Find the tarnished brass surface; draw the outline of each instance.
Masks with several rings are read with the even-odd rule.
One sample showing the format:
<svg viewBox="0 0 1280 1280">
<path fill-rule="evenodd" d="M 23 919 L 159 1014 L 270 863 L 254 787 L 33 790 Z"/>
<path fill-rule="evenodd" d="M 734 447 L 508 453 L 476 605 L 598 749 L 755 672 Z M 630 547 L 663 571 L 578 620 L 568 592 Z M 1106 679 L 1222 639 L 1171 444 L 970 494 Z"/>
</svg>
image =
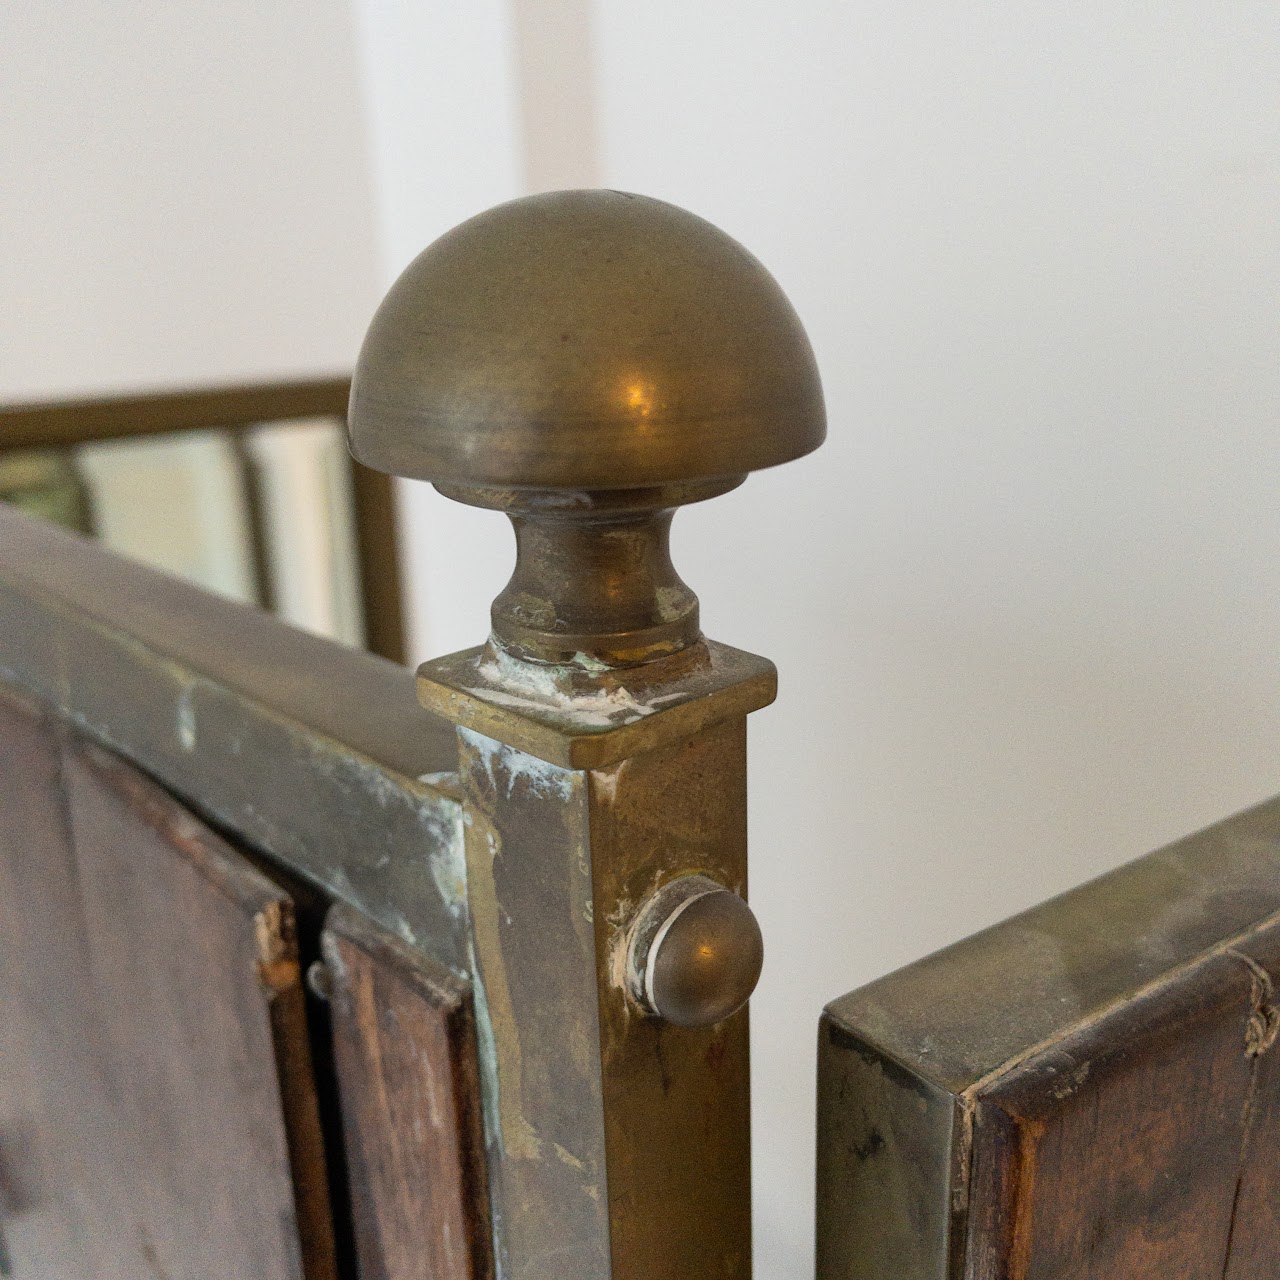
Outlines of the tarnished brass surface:
<svg viewBox="0 0 1280 1280">
<path fill-rule="evenodd" d="M 679 876 L 698 873 L 746 894 L 745 722 L 741 717 L 590 773 L 559 768 L 465 729 L 459 731 L 478 1022 L 487 1098 L 492 1197 L 501 1274 L 526 1280 L 650 1280 L 654 1277 L 748 1280 L 750 1273 L 750 1194 L 747 1012 L 712 1026 L 688 1030 L 645 1015 L 627 993 L 624 975 L 632 912 L 655 890 Z"/>
<path fill-rule="evenodd" d="M 569 1275 L 589 1280 L 610 1277 L 608 1174 L 605 1146 L 593 923 L 593 873 L 588 806 L 588 774 L 556 767 L 463 728 L 458 735 L 477 1018 L 497 1274 L 522 1280 L 558 1280 Z"/>
<path fill-rule="evenodd" d="M 453 726 L 420 709 L 413 697 L 413 674 L 404 668 L 288 626 L 258 610 L 218 598 L 176 579 L 107 551 L 98 544 L 0 505 L 0 681 L 36 694 L 101 742 L 131 760 L 192 807 L 328 896 L 349 903 L 459 975 L 468 973 L 460 811 L 453 786 L 456 755 Z"/>
<path fill-rule="evenodd" d="M 580 663 L 585 659 L 610 666 L 628 666 L 670 655 L 695 643 L 700 636 L 698 598 L 676 573 L 669 554 L 669 531 L 675 507 L 717 496 L 739 485 L 741 476 L 730 479 L 651 488 L 587 492 L 526 490 L 481 490 L 437 485 L 442 493 L 465 502 L 506 510 L 512 519 L 517 541 L 517 563 L 509 584 L 495 600 L 491 611 L 493 636 L 509 654 L 548 663 Z"/>
<path fill-rule="evenodd" d="M 819 376 L 804 330 L 778 284 L 745 248 L 701 218 L 662 201 L 618 191 L 560 191 L 514 200 L 471 218 L 430 245 L 401 275 L 374 317 L 354 375 L 350 415 L 353 454 L 370 466 L 396 474 L 455 485 L 581 490 L 628 488 L 739 475 L 801 456 L 821 444 L 826 426 Z"/>
<path fill-rule="evenodd" d="M 732 891 L 702 875 L 689 875 L 671 882 L 651 896 L 638 913 L 628 946 L 628 989 L 643 1009 L 678 1027 L 713 1026 L 745 1005 L 759 980 L 764 959 L 761 929 L 749 906 Z"/>
<path fill-rule="evenodd" d="M 672 567 L 667 540 L 673 509 L 732 490 L 750 471 L 799 457 L 822 443 L 826 420 L 814 358 L 796 315 L 775 282 L 744 248 L 699 218 L 655 199 L 589 190 L 532 197 L 492 209 L 442 237 L 405 270 L 374 318 L 354 376 L 349 422 L 353 454 L 373 467 L 434 482 L 448 498 L 507 512 L 517 529 L 517 569 L 494 603 L 489 644 L 423 664 L 417 684 L 421 703 L 456 724 L 496 1258 L 507 1280 L 749 1280 L 751 1266 L 749 1072 L 746 1010 L 707 1026 L 677 1026 L 644 1010 L 627 985 L 628 944 L 639 907 L 673 878 L 700 874 L 746 897 L 745 715 L 775 697 L 773 664 L 701 638 L 697 598 Z M 663 972 L 667 989 L 681 988 L 681 974 Z"/>
<path fill-rule="evenodd" d="M 710 640 L 668 659 L 618 670 L 590 672 L 573 665 L 558 666 L 520 662 L 490 644 L 428 662 L 418 670 L 418 696 L 423 705 L 441 716 L 561 767 L 580 769 L 599 768 L 674 741 L 724 720 L 739 718 L 772 702 L 776 694 L 776 669 L 770 661 Z"/>
<path fill-rule="evenodd" d="M 974 1099 L 1034 1054 L 1048 1055 L 1208 956 L 1247 946 L 1253 932 L 1280 918 L 1280 799 L 1274 799 L 1169 846 L 836 1000 L 826 1010 L 819 1033 L 817 1280 L 952 1280 L 988 1272 L 965 1265 Z M 1063 1098 L 1070 1093 L 1072 1058 L 1062 1049 Z"/>
<path fill-rule="evenodd" d="M 507 511 L 516 527 L 518 555 L 515 573 L 492 607 L 493 638 L 515 657 L 550 663 L 631 665 L 670 655 L 699 640 L 698 601 L 670 564 L 668 533 L 673 509 L 735 488 L 748 472 L 799 457 L 819 446 L 826 432 L 821 385 L 804 329 L 776 282 L 744 248 L 705 221 L 662 201 L 610 191 L 566 191 L 512 201 L 461 224 L 423 252 L 396 282 L 371 323 L 353 379 L 349 423 L 353 455 L 377 469 L 430 481 L 455 500 Z"/>
<path fill-rule="evenodd" d="M 608 1164 L 613 1280 L 711 1280 L 751 1280 L 750 1090 L 748 1009 L 710 1027 L 684 1028 L 641 1014 L 625 988 L 624 972 L 631 914 L 652 892 L 678 876 L 699 873 L 747 899 L 746 722 L 741 717 L 590 774 L 590 821 L 601 1038 L 601 1070 Z"/>
</svg>

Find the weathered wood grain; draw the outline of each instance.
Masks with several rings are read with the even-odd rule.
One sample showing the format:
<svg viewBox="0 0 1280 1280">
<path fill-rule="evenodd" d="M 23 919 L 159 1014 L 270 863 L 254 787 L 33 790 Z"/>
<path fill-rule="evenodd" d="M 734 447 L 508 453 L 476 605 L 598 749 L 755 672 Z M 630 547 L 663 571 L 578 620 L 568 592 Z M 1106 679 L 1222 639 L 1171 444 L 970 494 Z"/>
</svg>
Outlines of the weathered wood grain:
<svg viewBox="0 0 1280 1280">
<path fill-rule="evenodd" d="M 489 1280 L 493 1272 L 474 1022 L 469 986 L 346 906 L 332 909 L 322 941 L 329 978 L 335 1061 L 340 1087 L 357 1248 L 363 1280 Z"/>
<path fill-rule="evenodd" d="M 1237 957 L 1249 966 L 1251 981 L 1250 1002 L 1252 1011 L 1246 1031 L 1248 1053 L 1254 1059 L 1246 1109 L 1246 1129 L 1239 1155 L 1234 1203 L 1222 1280 L 1263 1280 L 1280 1274 L 1280 1048 L 1276 1048 L 1280 1030 L 1280 1007 L 1277 1003 L 1276 979 L 1280 972 L 1280 928 L 1274 928 L 1235 949 Z"/>
<path fill-rule="evenodd" d="M 1223 1275 L 1237 1212 L 1237 1186 L 1242 1163 L 1271 1156 L 1245 1150 L 1249 1114 L 1259 1060 L 1249 1049 L 1253 976 L 1237 954 L 1212 954 L 972 1091 L 964 1105 L 973 1107 L 966 1274 L 1024 1280 L 1070 1280 L 1074 1277 L 1124 1276 L 1127 1280 L 1216 1280 Z M 1280 1275 L 1280 1257 L 1274 1253 L 1263 1268 L 1249 1273 L 1253 1280 Z"/>
<path fill-rule="evenodd" d="M 5 1181 L 4 1229 L 12 1274 L 19 1280 L 161 1280 L 217 1276 L 221 1280 L 329 1280 L 334 1274 L 328 1194 L 313 1090 L 290 900 L 159 788 L 119 760 L 70 736 L 35 705 L 4 695 L 0 703 L 0 981 L 5 1030 L 0 1065 L 0 1161 Z"/>
<path fill-rule="evenodd" d="M 1280 802 L 1274 800 L 908 967 L 830 1005 L 820 1033 L 818 1277 L 824 1280 L 1280 1280 L 1280 1057 L 1275 986 L 1280 970 Z"/>
</svg>

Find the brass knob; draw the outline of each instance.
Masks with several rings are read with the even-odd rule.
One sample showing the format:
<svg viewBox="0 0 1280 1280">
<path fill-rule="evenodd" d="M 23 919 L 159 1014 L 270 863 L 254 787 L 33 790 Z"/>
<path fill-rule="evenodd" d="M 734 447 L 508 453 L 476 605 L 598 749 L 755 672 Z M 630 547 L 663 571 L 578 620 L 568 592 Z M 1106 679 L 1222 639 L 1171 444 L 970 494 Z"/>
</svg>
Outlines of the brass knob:
<svg viewBox="0 0 1280 1280">
<path fill-rule="evenodd" d="M 763 962 L 763 940 L 757 920 L 745 901 L 727 888 L 701 875 L 678 877 L 656 892 L 641 908 L 631 932 L 627 965 L 628 985 L 634 999 L 649 1012 L 679 1027 L 711 1026 L 732 1015 L 746 1003 L 758 982 Z"/>
<path fill-rule="evenodd" d="M 750 471 L 794 459 L 816 448 L 825 436 L 825 411 L 814 357 L 796 314 L 772 277 L 741 245 L 705 221 L 665 202 L 615 191 L 562 191 L 512 201 L 470 219 L 431 244 L 400 276 L 373 319 L 355 370 L 349 416 L 351 452 L 370 467 L 432 482 L 450 498 L 508 512 L 517 531 L 517 570 L 492 610 L 493 640 L 515 657 L 546 662 L 624 666 L 675 653 L 700 639 L 697 598 L 674 572 L 666 545 L 672 509 L 734 488 Z"/>
</svg>

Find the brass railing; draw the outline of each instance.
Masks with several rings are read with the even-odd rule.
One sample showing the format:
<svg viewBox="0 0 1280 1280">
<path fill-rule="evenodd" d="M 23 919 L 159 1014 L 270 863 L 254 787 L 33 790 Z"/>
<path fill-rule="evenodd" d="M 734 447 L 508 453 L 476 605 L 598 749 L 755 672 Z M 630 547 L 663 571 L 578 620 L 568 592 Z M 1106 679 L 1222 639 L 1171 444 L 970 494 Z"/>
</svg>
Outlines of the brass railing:
<svg viewBox="0 0 1280 1280">
<path fill-rule="evenodd" d="M 73 502 L 77 481 L 69 460 L 76 447 L 108 441 L 150 437 L 210 429 L 226 431 L 243 462 L 243 432 L 255 426 L 322 418 L 345 422 L 350 386 L 346 376 L 267 383 L 0 405 L 0 455 L 23 450 L 42 450 L 46 479 L 50 467 L 61 468 L 61 492 L 69 497 L 44 514 L 61 515 L 65 522 L 84 527 L 91 519 L 83 502 Z M 395 518 L 390 478 L 350 460 L 350 472 L 355 546 L 366 647 L 397 663 L 406 660 Z M 272 575 L 267 568 L 261 506 L 251 467 L 243 467 L 251 524 L 249 532 L 264 606 L 270 607 Z"/>
</svg>

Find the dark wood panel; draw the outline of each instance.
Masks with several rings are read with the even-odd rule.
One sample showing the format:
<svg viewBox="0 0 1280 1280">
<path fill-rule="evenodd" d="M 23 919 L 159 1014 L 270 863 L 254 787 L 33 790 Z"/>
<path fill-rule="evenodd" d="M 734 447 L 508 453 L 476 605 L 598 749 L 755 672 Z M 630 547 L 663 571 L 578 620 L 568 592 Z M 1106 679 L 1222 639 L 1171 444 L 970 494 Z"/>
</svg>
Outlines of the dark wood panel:
<svg viewBox="0 0 1280 1280">
<path fill-rule="evenodd" d="M 968 1214 L 967 1275 L 1037 1280 L 1122 1276 L 1127 1280 L 1221 1280 L 1237 1211 L 1237 1186 L 1246 1152 L 1245 1134 L 1259 1059 L 1249 1049 L 1252 975 L 1238 955 L 1216 954 L 1198 962 L 973 1091 L 973 1147 Z M 1273 1252 L 1250 1280 L 1280 1276 L 1274 1205 L 1268 1217 Z M 1270 1162 L 1270 1153 L 1254 1153 L 1254 1158 Z M 1242 1223 L 1250 1231 L 1263 1223 Z"/>
<path fill-rule="evenodd" d="M 70 737 L 35 706 L 7 697 L 0 699 L 0 891 L 6 1032 L 0 1079 L 0 1160 L 6 1181 L 5 1231 L 11 1269 L 18 1280 L 116 1280 L 218 1276 L 220 1280 L 330 1280 L 334 1274 L 327 1186 L 311 1073 L 291 907 L 288 897 L 156 786 L 117 759 Z"/>
<path fill-rule="evenodd" d="M 936 954 L 832 1003 L 821 1029 L 818 1155 L 818 1277 L 828 1280 L 1280 1280 L 1280 1058 L 1275 986 L 1280 970 L 1280 801 L 1271 801 Z"/>
<path fill-rule="evenodd" d="M 322 943 L 329 977 L 336 1065 L 339 1077 L 358 1255 L 363 1280 L 486 1280 L 493 1275 L 473 1017 L 469 986 L 350 909 L 338 906 L 331 912 Z"/>
</svg>

